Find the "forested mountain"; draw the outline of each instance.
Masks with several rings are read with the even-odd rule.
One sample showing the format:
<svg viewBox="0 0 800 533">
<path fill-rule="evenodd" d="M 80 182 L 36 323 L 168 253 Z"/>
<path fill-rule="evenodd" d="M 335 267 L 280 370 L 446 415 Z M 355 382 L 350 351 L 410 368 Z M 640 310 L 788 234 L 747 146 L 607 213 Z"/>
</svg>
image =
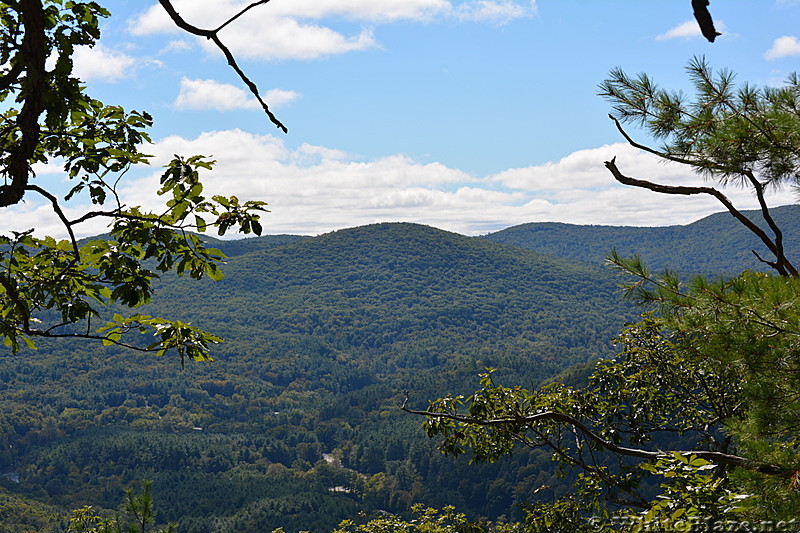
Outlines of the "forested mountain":
<svg viewBox="0 0 800 533">
<path fill-rule="evenodd" d="M 55 505 L 65 510 L 89 504 L 112 509 L 121 502 L 122 489 L 151 478 L 161 521 L 179 521 L 182 532 L 217 531 L 324 530 L 361 511 L 403 512 L 411 503 L 454 504 L 478 517 L 513 516 L 541 485 L 559 486 L 557 474 L 545 451 L 528 451 L 494 465 L 471 465 L 439 455 L 419 428 L 421 421 L 399 410 L 407 392 L 416 407 L 445 394 L 474 390 L 478 372 L 496 366 L 498 382 L 531 387 L 574 364 L 613 353 L 613 337 L 637 311 L 620 299 L 615 274 L 608 268 L 489 240 L 467 237 L 420 225 L 392 223 L 343 230 L 311 238 L 279 236 L 215 243 L 230 256 L 220 283 L 163 277 L 148 312 L 167 313 L 222 335 L 227 341 L 214 350 L 215 363 L 180 366 L 177 361 L 74 341 L 40 343 L 40 350 L 0 354 L 0 475 L 0 505 L 19 510 L 19 496 L 36 503 L 37 520 Z M 722 242 L 738 240 L 713 217 L 695 224 Z M 672 242 L 673 258 L 679 265 L 687 243 Z M 522 226 L 507 230 L 506 236 L 541 233 Z M 583 228 L 583 234 L 598 248 L 597 228 Z M 712 262 L 725 259 L 697 241 Z M 572 249 L 587 244 L 567 246 L 561 255 L 583 257 Z M 524 246 L 544 250 L 548 247 L 529 240 Z M 661 238 L 659 251 L 669 249 L 667 237 Z M 54 532 L 64 527 L 64 520 L 52 522 Z M 782 217 L 797 211 L 781 210 Z"/>
<path fill-rule="evenodd" d="M 570 365 L 572 357 L 584 358 L 588 349 L 596 353 L 607 349 L 625 303 L 620 302 L 613 274 L 605 269 L 412 224 L 381 224 L 341 231 L 231 258 L 226 267 L 226 279 L 217 283 L 196 283 L 183 279 L 166 283 L 152 309 L 159 313 L 165 305 L 232 340 L 221 348 L 221 355 L 237 354 L 236 343 L 266 343 L 274 334 L 304 336 L 338 347 L 355 348 L 347 362 L 376 366 L 370 371 L 394 374 L 405 369 L 452 365 L 461 371 L 464 362 L 459 359 L 476 345 L 499 347 L 485 350 L 473 368 L 495 365 L 495 360 L 517 357 L 509 353 L 509 346 L 529 364 L 534 356 L 538 366 L 549 366 L 545 373 Z M 582 314 L 604 314 L 577 326 Z"/>
<path fill-rule="evenodd" d="M 486 239 L 537 251 L 544 254 L 580 260 L 596 264 L 602 262 L 611 249 L 615 249 L 623 256 L 639 254 L 652 269 L 667 268 L 695 274 L 735 274 L 747 267 L 758 271 L 766 267 L 752 254 L 752 250 L 769 259 L 769 254 L 759 239 L 726 212 L 720 212 L 684 226 L 650 227 L 585 226 L 557 223 L 529 223 L 511 227 L 485 236 Z M 787 205 L 771 210 L 774 218 L 783 231 L 786 250 L 791 260 L 800 258 L 800 205 Z M 745 215 L 765 227 L 761 214 L 757 211 L 744 211 Z"/>
</svg>

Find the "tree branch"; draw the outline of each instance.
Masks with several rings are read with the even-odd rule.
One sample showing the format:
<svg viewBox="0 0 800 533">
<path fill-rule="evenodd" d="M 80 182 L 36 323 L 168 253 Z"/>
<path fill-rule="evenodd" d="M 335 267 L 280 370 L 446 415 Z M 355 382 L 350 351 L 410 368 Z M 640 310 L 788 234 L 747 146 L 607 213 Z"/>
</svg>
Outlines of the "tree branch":
<svg viewBox="0 0 800 533">
<path fill-rule="evenodd" d="M 31 337 L 50 338 L 75 338 L 91 340 L 98 340 L 111 343 L 118 346 L 145 353 L 154 353 L 160 351 L 160 348 L 152 348 L 142 347 L 109 338 L 105 336 L 81 333 L 52 333 L 50 329 L 46 330 L 29 329 L 29 328 L 20 330 L 17 328 L 21 332 Z"/>
<path fill-rule="evenodd" d="M 777 465 L 755 462 L 740 456 L 719 452 L 699 450 L 678 451 L 674 452 L 654 451 L 620 446 L 602 438 L 577 419 L 569 415 L 552 411 L 548 411 L 525 416 L 517 416 L 512 418 L 482 419 L 454 414 L 412 410 L 407 407 L 407 397 L 401 408 L 406 412 L 431 418 L 443 418 L 458 422 L 480 426 L 511 426 L 522 427 L 545 421 L 556 421 L 572 426 L 581 432 L 590 440 L 599 446 L 614 454 L 648 460 L 657 460 L 661 458 L 668 457 L 674 453 L 701 458 L 715 464 L 735 466 L 767 474 L 778 475 L 786 475 L 795 472 Z"/>
<path fill-rule="evenodd" d="M 259 0 L 252 3 L 243 9 L 238 13 L 229 19 L 212 32 L 217 33 L 243 15 L 248 11 L 256 6 L 266 4 L 271 0 Z"/>
<path fill-rule="evenodd" d="M 0 77 L 0 90 L 6 90 L 16 81 L 18 81 L 19 76 L 23 70 L 23 65 L 20 63 L 14 63 L 11 67 L 7 73 Z"/>
<path fill-rule="evenodd" d="M 25 189 L 36 192 L 48 199 L 51 203 L 54 211 L 62 222 L 67 230 L 70 238 L 73 249 L 73 254 L 76 260 L 80 261 L 80 256 L 79 249 L 75 235 L 72 228 L 73 224 L 67 219 L 60 206 L 56 197 L 47 191 L 36 185 L 28 185 Z"/>
<path fill-rule="evenodd" d="M 778 259 L 779 251 L 776 245 L 764 231 L 738 210 L 726 196 L 716 189 L 709 187 L 673 186 L 654 183 L 625 176 L 621 173 L 616 165 L 615 158 L 604 163 L 606 167 L 612 174 L 617 181 L 623 184 L 646 189 L 659 193 L 675 195 L 686 195 L 707 194 L 716 198 L 737 220 L 758 237 Z M 782 275 L 798 275 L 792 266 L 790 271 L 782 262 L 776 260 L 775 269 Z"/>
<path fill-rule="evenodd" d="M 716 31 L 713 21 L 707 6 L 710 4 L 710 0 L 692 0 L 693 12 L 703 35 L 708 41 L 713 43 L 717 37 L 723 34 Z"/>
<path fill-rule="evenodd" d="M 69 222 L 71 225 L 75 225 L 97 217 L 106 217 L 116 219 L 121 219 L 144 222 L 157 223 L 175 229 L 179 227 L 164 223 L 163 219 L 159 216 L 154 217 L 138 216 L 120 212 L 119 209 L 104 211 L 90 211 L 85 213 L 80 217 Z"/>
<path fill-rule="evenodd" d="M 770 212 L 764 196 L 764 186 L 755 176 L 752 171 L 748 170 L 744 174 L 750 182 L 754 189 L 761 209 L 762 216 L 772 231 L 775 236 L 774 244 L 775 242 L 777 264 L 783 266 L 792 276 L 797 276 L 798 272 L 785 255 L 783 244 L 783 234 L 780 228 L 774 220 Z"/>
<path fill-rule="evenodd" d="M 24 102 L 16 121 L 20 137 L 17 143 L 10 148 L 7 163 L 4 173 L 12 182 L 0 185 L 0 208 L 18 203 L 24 195 L 31 171 L 30 161 L 39 143 L 40 129 L 39 119 L 45 108 L 45 101 L 49 91 L 47 85 L 45 64 L 48 54 L 48 49 L 45 31 L 45 16 L 42 3 L 36 0 L 20 0 L 19 5 L 21 23 L 26 28 L 18 54 L 13 58 L 25 66 L 26 75 L 21 79 L 21 92 Z"/>
<path fill-rule="evenodd" d="M 208 30 L 197 27 L 185 21 L 175 9 L 170 0 L 159 0 L 159 2 L 176 25 L 181 29 L 193 35 L 204 37 L 212 41 L 221 50 L 229 64 L 239 76 L 260 104 L 272 123 L 285 133 L 288 133 L 286 126 L 278 120 L 261 97 L 255 83 L 251 81 L 238 65 L 233 55 L 230 51 L 218 37 L 218 32 L 247 11 L 255 6 L 267 3 L 270 0 L 263 0 L 252 3 L 215 30 Z"/>
<path fill-rule="evenodd" d="M 631 146 L 670 161 L 691 166 L 700 166 L 699 162 L 689 159 L 680 158 L 657 150 L 645 145 L 638 143 L 626 132 L 617 118 L 610 114 L 607 116 L 614 122 L 616 127 L 620 133 Z M 724 172 L 727 170 L 723 167 L 709 162 L 708 165 L 717 170 Z"/>
</svg>

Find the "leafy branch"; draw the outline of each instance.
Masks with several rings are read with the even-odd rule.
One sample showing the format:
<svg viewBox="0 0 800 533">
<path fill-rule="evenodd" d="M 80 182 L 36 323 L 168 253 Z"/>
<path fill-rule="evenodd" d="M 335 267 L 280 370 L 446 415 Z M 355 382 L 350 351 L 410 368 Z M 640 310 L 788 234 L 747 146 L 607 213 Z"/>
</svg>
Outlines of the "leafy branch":
<svg viewBox="0 0 800 533">
<path fill-rule="evenodd" d="M 474 431 L 470 426 L 485 427 L 496 427 L 518 439 L 524 440 L 522 433 L 527 430 L 536 431 L 537 426 L 551 422 L 557 422 L 574 428 L 589 439 L 592 443 L 609 452 L 622 456 L 654 461 L 679 454 L 696 457 L 717 465 L 734 466 L 774 475 L 787 475 L 795 471 L 777 465 L 757 462 L 737 455 L 705 450 L 673 451 L 657 451 L 621 446 L 603 438 L 575 417 L 561 412 L 546 411 L 530 414 L 492 418 L 483 418 L 466 415 L 439 407 L 432 410 L 412 410 L 407 407 L 408 396 L 401 407 L 406 413 L 428 417 L 426 425 L 429 435 L 441 434 L 447 439 L 463 439 L 463 431 Z M 442 424 L 443 420 L 457 422 L 457 428 L 448 424 Z M 455 449 L 448 449 L 449 453 L 454 453 Z"/>
</svg>

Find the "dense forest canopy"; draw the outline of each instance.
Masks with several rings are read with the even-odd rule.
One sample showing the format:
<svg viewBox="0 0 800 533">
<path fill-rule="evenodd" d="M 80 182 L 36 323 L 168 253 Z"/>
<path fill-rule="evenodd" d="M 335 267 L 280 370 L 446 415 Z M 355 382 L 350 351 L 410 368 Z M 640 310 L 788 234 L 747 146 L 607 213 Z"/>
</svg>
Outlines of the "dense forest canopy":
<svg viewBox="0 0 800 533">
<path fill-rule="evenodd" d="M 522 451 L 495 464 L 471 464 L 443 456 L 421 434 L 415 417 L 398 415 L 407 391 L 415 405 L 447 390 L 467 395 L 479 374 L 491 365 L 497 380 L 533 388 L 563 371 L 559 380 L 579 386 L 591 369 L 586 362 L 615 354 L 611 342 L 626 321 L 635 318 L 635 308 L 620 299 L 619 280 L 609 268 L 412 224 L 383 224 L 345 230 L 312 238 L 266 236 L 239 241 L 211 241 L 229 255 L 222 282 L 195 282 L 174 276 L 160 279 L 151 312 L 166 313 L 223 334 L 229 340 L 218 347 L 214 364 L 175 370 L 174 362 L 142 356 L 133 361 L 123 348 L 89 347 L 77 340 L 41 343 L 38 350 L 2 357 L 3 471 L 15 474 L 2 479 L 6 489 L 64 510 L 88 505 L 114 509 L 123 498 L 122 488 L 139 488 L 141 479 L 150 479 L 160 522 L 179 522 L 181 531 L 205 531 L 212 522 L 219 531 L 254 531 L 281 526 L 287 530 L 332 529 L 342 520 L 379 509 L 403 514 L 413 502 L 438 507 L 455 505 L 471 517 L 523 519 L 522 503 L 561 496 L 558 468 L 544 450 Z M 577 227 L 576 248 L 589 248 L 607 228 Z M 733 229 L 716 216 L 702 222 L 723 242 L 730 242 Z M 728 261 L 728 249 L 709 258 L 720 268 Z M 42 508 L 37 516 L 57 517 L 59 510 Z M 798 218 L 791 209 L 783 215 L 787 224 Z M 650 228 L 623 229 L 649 236 Z"/>
<path fill-rule="evenodd" d="M 402 511 L 421 499 L 432 505 L 458 504 L 474 509 L 480 517 L 511 513 L 512 485 L 520 485 L 520 502 L 535 477 L 556 475 L 545 461 L 542 474 L 522 470 L 516 475 L 511 464 L 479 467 L 452 464 L 420 436 L 416 419 L 397 416 L 406 389 L 421 399 L 455 387 L 466 393 L 473 378 L 488 365 L 533 385 L 572 364 L 613 351 L 610 339 L 632 309 L 619 299 L 612 273 L 603 268 L 413 224 L 385 224 L 345 230 L 311 239 L 260 238 L 261 243 L 220 242 L 220 247 L 245 251 L 228 259 L 222 282 L 197 282 L 164 276 L 150 308 L 219 332 L 229 339 L 216 350 L 216 363 L 175 372 L 173 363 L 142 358 L 132 363 L 124 350 L 110 347 L 89 348 L 77 341 L 41 344 L 38 351 L 3 357 L 4 409 L 9 412 L 3 470 L 18 472 L 19 483 L 6 486 L 67 507 L 89 504 L 115 508 L 121 489 L 145 477 L 154 481 L 153 492 L 163 519 L 179 521 L 183 530 L 202 531 L 210 522 L 225 520 L 231 532 L 281 526 L 289 529 L 330 528 L 360 510 Z M 196 486 L 217 487 L 205 506 L 199 503 Z M 253 513 L 252 526 L 245 526 L 245 513 Z M 348 492 L 329 492 L 335 486 L 348 487 Z"/>
</svg>

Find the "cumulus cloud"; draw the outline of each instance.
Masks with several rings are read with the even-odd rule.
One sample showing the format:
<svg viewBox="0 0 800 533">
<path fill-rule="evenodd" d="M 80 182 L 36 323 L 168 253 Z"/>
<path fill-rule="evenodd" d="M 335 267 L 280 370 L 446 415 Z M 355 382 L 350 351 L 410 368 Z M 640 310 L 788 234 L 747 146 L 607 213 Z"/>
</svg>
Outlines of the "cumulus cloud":
<svg viewBox="0 0 800 533">
<path fill-rule="evenodd" d="M 177 109 L 210 109 L 224 111 L 238 109 L 260 109 L 260 103 L 248 92 L 234 85 L 220 83 L 214 80 L 191 79 L 184 77 L 181 81 L 179 94 L 174 103 Z M 294 101 L 299 96 L 297 92 L 278 89 L 272 89 L 263 95 L 264 100 L 272 107 L 276 108 Z"/>
<path fill-rule="evenodd" d="M 452 7 L 447 0 L 385 0 L 378 2 L 371 0 L 295 0 L 291 2 L 276 3 L 249 11 L 246 16 L 239 19 L 238 23 L 254 20 L 270 20 L 286 18 L 299 19 L 320 19 L 330 17 L 338 17 L 375 22 L 387 22 L 406 19 L 413 20 L 425 20 Z M 202 27 L 213 28 L 225 22 L 246 6 L 247 2 L 235 0 L 176 0 L 175 6 L 182 16 L 191 23 Z M 162 8 L 155 3 L 135 19 L 130 30 L 135 34 L 149 34 L 169 32 L 175 33 L 179 32 Z"/>
<path fill-rule="evenodd" d="M 74 64 L 74 72 L 76 76 L 85 81 L 92 81 L 97 80 L 109 82 L 114 82 L 132 77 L 137 65 L 137 59 L 122 52 L 109 49 L 98 43 L 93 47 L 82 46 L 77 47 L 73 56 Z"/>
<path fill-rule="evenodd" d="M 656 40 L 662 41 L 677 38 L 689 38 L 702 35 L 697 23 L 692 19 L 670 29 L 664 33 L 656 36 Z"/>
<path fill-rule="evenodd" d="M 240 197 L 268 201 L 272 212 L 264 217 L 267 232 L 317 234 L 336 229 L 384 221 L 413 221 L 467 234 L 480 234 L 531 221 L 557 221 L 581 224 L 650 225 L 685 224 L 724 208 L 711 197 L 670 197 L 617 184 L 602 163 L 616 155 L 619 169 L 628 176 L 679 185 L 700 183 L 701 179 L 680 165 L 662 163 L 655 157 L 624 144 L 614 144 L 575 152 L 559 160 L 525 168 L 509 169 L 491 176 L 476 177 L 439 163 L 423 164 L 400 154 L 367 161 L 357 160 L 338 150 L 306 144 L 291 150 L 283 140 L 269 135 L 255 135 L 237 130 L 207 132 L 194 139 L 168 137 L 148 150 L 156 155 L 156 164 L 164 164 L 174 153 L 211 153 L 218 161 L 214 170 L 205 176 L 209 194 L 234 194 Z M 126 204 L 155 205 L 156 172 L 133 185 L 124 192 Z M 756 208 L 748 190 L 731 189 L 725 192 L 742 208 Z M 792 192 L 786 191 L 770 198 L 774 205 L 793 202 Z"/>
<path fill-rule="evenodd" d="M 263 99 L 272 107 L 278 108 L 294 101 L 301 96 L 296 91 L 277 89 L 272 89 L 263 95 Z"/>
<path fill-rule="evenodd" d="M 509 188 L 546 194 L 554 194 L 564 191 L 584 190 L 609 185 L 610 175 L 603 162 L 616 157 L 621 168 L 623 164 L 626 172 L 633 176 L 646 176 L 650 180 L 669 182 L 676 185 L 694 182 L 694 175 L 683 166 L 675 163 L 663 163 L 654 156 L 636 149 L 625 143 L 617 143 L 596 148 L 576 151 L 561 159 L 530 167 L 510 169 L 488 178 L 493 181 Z"/>
<path fill-rule="evenodd" d="M 483 234 L 521 223 L 551 221 L 579 224 L 654 226 L 685 224 L 724 209 L 714 198 L 703 196 L 669 196 L 617 184 L 602 163 L 613 156 L 624 175 L 674 185 L 700 184 L 703 180 L 681 165 L 661 163 L 658 159 L 622 143 L 577 151 L 558 160 L 523 168 L 509 169 L 490 176 L 477 177 L 439 163 L 422 164 L 400 153 L 372 160 L 358 160 L 339 150 L 306 144 L 296 148 L 287 147 L 284 140 L 270 135 L 256 135 L 239 130 L 206 132 L 193 139 L 171 135 L 146 149 L 155 156 L 152 168 L 136 170 L 121 193 L 123 203 L 158 210 L 165 200 L 155 194 L 161 167 L 175 154 L 207 154 L 217 160 L 213 171 L 202 173 L 206 195 L 221 194 L 268 202 L 270 211 L 263 219 L 266 233 L 318 234 L 342 228 L 387 221 L 405 221 L 421 223 L 468 235 Z M 15 223 L 14 229 L 43 228 L 63 237 L 63 231 L 49 206 L 28 202 L 13 208 L 0 225 Z M 741 210 L 758 207 L 748 189 L 732 189 L 723 191 Z M 772 191 L 769 201 L 772 206 L 795 202 L 792 191 Z M 99 223 L 81 230 L 81 236 L 105 231 Z M 68 216 L 78 216 L 81 206 L 69 206 Z M 40 179 L 62 179 L 57 176 L 41 174 Z"/>
<path fill-rule="evenodd" d="M 357 35 L 346 36 L 328 27 L 311 24 L 304 24 L 290 18 L 265 20 L 261 23 L 251 20 L 237 28 L 235 32 L 226 33 L 223 37 L 226 45 L 239 57 L 243 58 L 269 60 L 282 60 L 291 59 L 310 60 L 329 55 L 336 55 L 356 51 L 361 51 L 377 47 L 372 29 L 364 28 Z M 216 53 L 216 47 L 211 41 L 203 40 L 203 47 L 210 53 Z M 269 32 L 264 32 L 264 27 L 270 28 Z"/>
<path fill-rule="evenodd" d="M 678 25 L 666 31 L 666 32 L 656 36 L 657 41 L 676 39 L 680 38 L 685 39 L 699 37 L 703 37 L 697 22 L 692 19 Z M 715 20 L 715 29 L 723 35 L 727 33 L 725 23 L 719 20 Z"/>
<path fill-rule="evenodd" d="M 294 150 L 287 148 L 282 140 L 269 135 L 254 135 L 237 130 L 204 133 L 194 140 L 175 136 L 166 138 L 147 150 L 156 156 L 154 165 L 164 164 L 174 154 L 206 153 L 218 160 L 214 170 L 205 176 L 207 194 L 234 194 L 240 197 L 267 201 L 272 211 L 265 221 L 272 233 L 288 232 L 314 234 L 349 226 L 387 220 L 416 219 L 427 216 L 427 223 L 437 222 L 439 209 L 447 209 L 452 215 L 454 207 L 446 207 L 453 193 L 445 190 L 454 185 L 464 187 L 474 180 L 468 175 L 439 163 L 420 164 L 400 154 L 369 161 L 353 160 L 340 151 L 306 144 Z M 158 172 L 128 186 L 123 193 L 124 201 L 131 205 L 141 204 L 155 207 L 161 200 L 154 194 L 157 184 Z"/>
<path fill-rule="evenodd" d="M 776 39 L 773 43 L 772 47 L 764 54 L 764 58 L 768 60 L 772 60 L 790 56 L 795 56 L 800 55 L 800 40 L 794 36 L 783 36 Z"/>
<path fill-rule="evenodd" d="M 472 0 L 456 3 L 446 0 L 299 0 L 290 2 L 276 3 L 251 10 L 219 33 L 226 44 L 239 57 L 269 60 L 296 59 L 314 59 L 324 56 L 369 49 L 379 46 L 370 27 L 376 24 L 389 23 L 402 20 L 425 21 L 444 19 L 501 24 L 536 13 L 536 0 Z M 209 29 L 218 27 L 248 4 L 238 0 L 186 0 L 176 2 L 176 7 L 183 17 L 191 23 Z M 133 20 L 129 31 L 138 35 L 175 33 L 179 31 L 159 5 L 153 5 Z M 330 27 L 336 19 L 343 19 L 365 25 L 356 33 L 347 35 Z M 209 52 L 215 49 L 212 43 L 203 40 L 203 45 Z"/>
<path fill-rule="evenodd" d="M 23 201 L 16 205 L 4 208 L 4 216 L 0 221 L 0 233 L 8 234 L 9 231 L 26 231 L 35 228 L 35 235 L 39 237 L 49 235 L 59 239 L 67 239 L 68 235 L 62 222 L 53 210 L 52 205 L 48 202 L 32 193 L 28 193 Z M 108 231 L 108 220 L 98 217 L 80 225 L 77 229 L 76 236 L 79 238 L 101 234 Z M 96 209 L 96 206 L 84 205 L 74 202 L 70 205 L 63 206 L 62 211 L 67 219 L 74 220 L 88 212 Z M 39 179 L 37 184 L 41 185 L 43 180 Z"/>
</svg>

